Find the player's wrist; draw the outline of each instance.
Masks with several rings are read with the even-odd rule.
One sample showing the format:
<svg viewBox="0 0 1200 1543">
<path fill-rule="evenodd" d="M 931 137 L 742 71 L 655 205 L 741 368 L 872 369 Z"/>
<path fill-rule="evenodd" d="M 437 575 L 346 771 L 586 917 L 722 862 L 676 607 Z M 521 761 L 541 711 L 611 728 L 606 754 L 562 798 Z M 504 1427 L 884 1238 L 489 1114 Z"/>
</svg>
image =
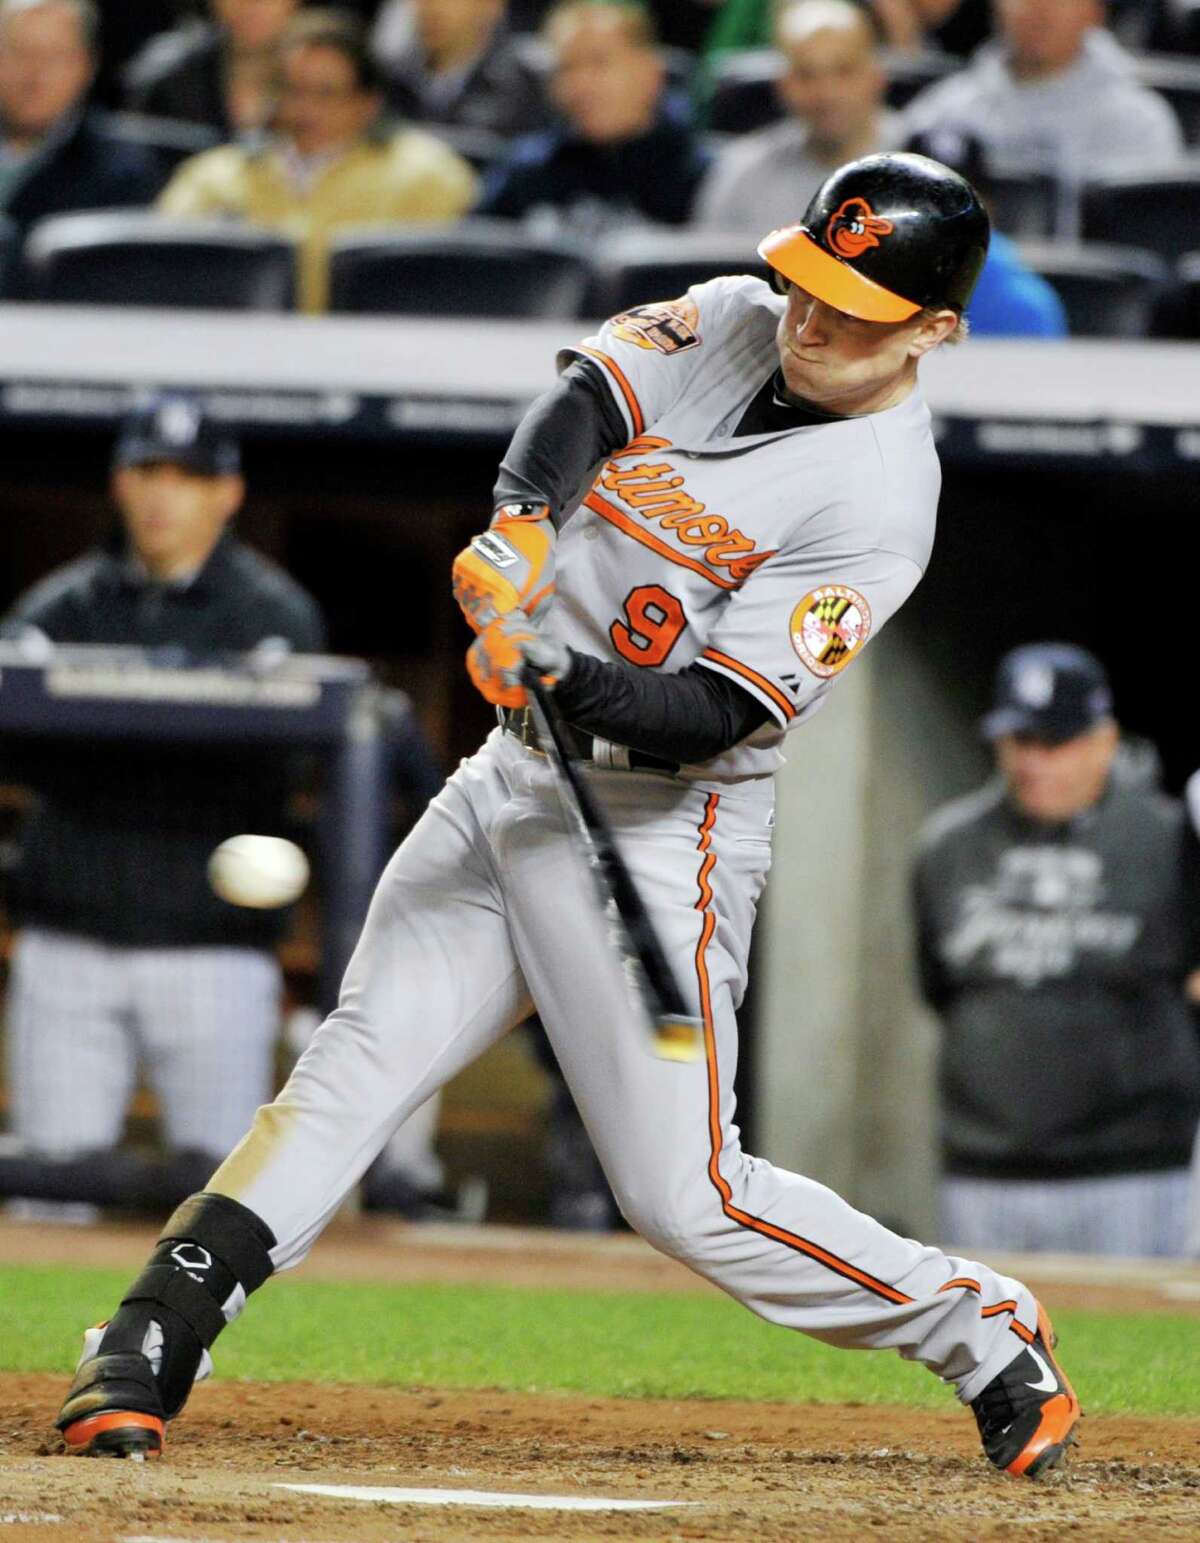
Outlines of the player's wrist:
<svg viewBox="0 0 1200 1543">
<path fill-rule="evenodd" d="M 491 527 L 513 523 L 531 523 L 546 520 L 553 530 L 552 512 L 548 503 L 536 501 L 521 501 L 505 500 L 494 505 L 491 523 Z"/>
</svg>

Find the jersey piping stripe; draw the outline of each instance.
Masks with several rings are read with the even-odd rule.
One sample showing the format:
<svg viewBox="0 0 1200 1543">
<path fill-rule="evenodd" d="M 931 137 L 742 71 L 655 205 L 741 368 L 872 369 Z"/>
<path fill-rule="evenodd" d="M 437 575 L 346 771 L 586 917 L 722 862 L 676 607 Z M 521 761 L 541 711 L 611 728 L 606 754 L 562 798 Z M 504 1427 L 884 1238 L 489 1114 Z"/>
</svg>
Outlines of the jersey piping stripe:
<svg viewBox="0 0 1200 1543">
<path fill-rule="evenodd" d="M 1014 1315 L 1013 1321 L 1010 1327 L 1015 1334 L 1029 1342 L 1034 1336 L 1033 1332 L 1025 1329 L 1015 1318 L 1018 1306 L 1016 1299 L 1007 1299 L 993 1304 L 980 1306 L 980 1316 L 986 1318 L 997 1316 L 1004 1313 L 1010 1313 Z M 980 1283 L 969 1277 L 955 1277 L 938 1288 L 939 1293 L 958 1288 L 968 1290 L 982 1297 L 982 1288 Z"/>
<path fill-rule="evenodd" d="M 769 680 L 734 658 L 717 650 L 709 648 L 702 651 L 700 658 L 709 660 L 740 676 L 762 693 L 768 697 L 788 722 L 796 716 L 796 711 L 783 692 Z"/>
<path fill-rule="evenodd" d="M 580 349 L 598 362 L 609 371 L 621 392 L 630 418 L 634 437 L 640 436 L 644 430 L 644 418 L 636 394 L 624 373 L 613 359 L 600 350 L 582 343 Z"/>
<path fill-rule="evenodd" d="M 732 1190 L 719 1169 L 722 1135 L 720 1116 L 720 1088 L 706 952 L 717 922 L 711 906 L 713 895 L 710 879 L 716 864 L 716 854 L 710 848 L 721 795 L 710 793 L 707 800 L 697 847 L 702 859 L 697 878 L 699 897 L 694 908 L 702 914 L 702 924 L 695 957 L 703 1020 L 708 1083 L 710 1150 L 707 1176 L 720 1197 L 723 1213 L 737 1224 L 787 1246 L 892 1303 L 905 1306 L 914 1299 L 862 1271 L 813 1242 L 739 1209 L 732 1203 Z"/>
<path fill-rule="evenodd" d="M 698 561 L 677 552 L 650 532 L 637 525 L 630 517 L 612 505 L 593 489 L 583 498 L 584 505 L 625 533 L 670 561 L 700 575 L 716 586 L 726 590 L 740 589 L 740 581 L 723 578 Z"/>
</svg>

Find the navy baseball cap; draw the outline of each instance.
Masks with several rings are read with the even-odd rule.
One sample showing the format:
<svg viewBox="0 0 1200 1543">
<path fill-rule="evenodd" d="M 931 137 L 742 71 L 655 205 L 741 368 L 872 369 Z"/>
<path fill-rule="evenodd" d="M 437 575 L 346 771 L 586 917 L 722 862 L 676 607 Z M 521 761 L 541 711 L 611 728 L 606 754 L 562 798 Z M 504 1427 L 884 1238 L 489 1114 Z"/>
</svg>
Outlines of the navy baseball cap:
<svg viewBox="0 0 1200 1543">
<path fill-rule="evenodd" d="M 132 410 L 123 423 L 114 453 L 114 463 L 118 468 L 164 462 L 181 466 L 201 476 L 219 476 L 239 473 L 240 469 L 240 448 L 236 438 L 208 418 L 199 397 L 183 392 L 159 392 Z"/>
<path fill-rule="evenodd" d="M 991 741 L 1003 735 L 1023 735 L 1053 744 L 1064 743 L 1085 733 L 1112 715 L 1113 697 L 1103 666 L 1091 653 L 1073 644 L 1047 642 L 1024 645 L 1003 656 L 996 674 L 993 708 L 980 722 L 983 736 Z"/>
</svg>

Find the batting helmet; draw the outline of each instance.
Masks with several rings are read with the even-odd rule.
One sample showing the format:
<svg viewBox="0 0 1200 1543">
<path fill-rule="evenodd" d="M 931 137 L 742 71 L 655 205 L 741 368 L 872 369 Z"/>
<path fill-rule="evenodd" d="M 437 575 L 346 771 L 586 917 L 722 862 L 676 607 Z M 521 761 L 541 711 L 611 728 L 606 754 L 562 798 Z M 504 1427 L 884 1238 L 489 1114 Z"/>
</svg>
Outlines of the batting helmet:
<svg viewBox="0 0 1200 1543">
<path fill-rule="evenodd" d="M 831 175 L 814 194 L 802 222 L 770 233 L 757 250 L 776 272 L 834 308 L 861 319 L 880 322 L 903 322 L 928 305 L 964 311 L 986 257 L 990 231 L 989 217 L 973 187 L 965 178 L 938 162 L 914 153 L 875 154 L 849 163 Z"/>
</svg>

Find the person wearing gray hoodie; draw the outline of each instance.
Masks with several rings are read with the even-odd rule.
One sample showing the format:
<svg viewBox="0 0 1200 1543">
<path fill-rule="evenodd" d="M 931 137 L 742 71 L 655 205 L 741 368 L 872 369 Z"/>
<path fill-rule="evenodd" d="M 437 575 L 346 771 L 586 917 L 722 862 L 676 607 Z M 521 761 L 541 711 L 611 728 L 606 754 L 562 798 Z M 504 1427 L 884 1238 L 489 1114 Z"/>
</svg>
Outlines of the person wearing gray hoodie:
<svg viewBox="0 0 1200 1543">
<path fill-rule="evenodd" d="M 1036 171 L 1054 176 L 1060 188 L 1056 235 L 1074 235 L 1079 186 L 1091 176 L 1169 166 L 1184 150 L 1180 125 L 1168 103 L 1138 80 L 1134 60 L 1104 28 L 1105 0 L 994 0 L 998 35 L 978 50 L 964 70 L 925 89 L 908 105 L 904 114 L 912 134 L 949 129 L 978 136 L 985 148 L 991 170 L 1002 175 Z"/>
</svg>

